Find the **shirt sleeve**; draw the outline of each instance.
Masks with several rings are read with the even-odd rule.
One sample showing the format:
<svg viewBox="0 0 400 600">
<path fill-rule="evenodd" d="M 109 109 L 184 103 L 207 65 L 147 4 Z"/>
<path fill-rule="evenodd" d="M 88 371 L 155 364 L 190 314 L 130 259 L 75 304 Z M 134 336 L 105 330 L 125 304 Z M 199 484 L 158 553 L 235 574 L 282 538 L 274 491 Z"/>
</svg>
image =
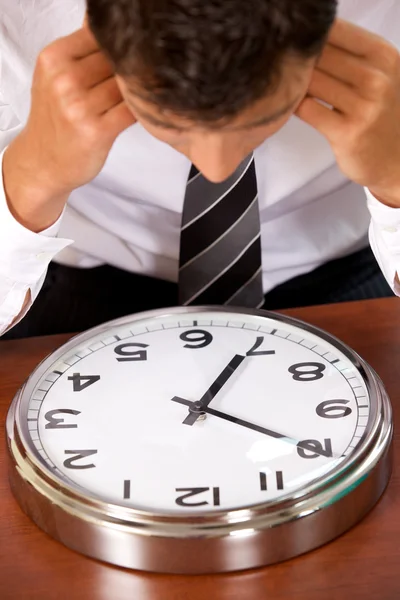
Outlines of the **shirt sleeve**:
<svg viewBox="0 0 400 600">
<path fill-rule="evenodd" d="M 23 227 L 12 215 L 7 204 L 2 173 L 2 164 L 5 147 L 19 132 L 21 128 L 18 121 L 12 113 L 10 107 L 0 103 L 0 336 L 8 330 L 19 315 L 19 321 L 24 316 L 37 296 L 42 286 L 49 264 L 55 255 L 73 242 L 70 240 L 57 238 L 62 217 L 51 227 L 39 233 L 35 233 Z M 28 291 L 30 291 L 31 301 L 21 313 Z"/>
<path fill-rule="evenodd" d="M 371 246 L 379 265 L 389 284 L 396 295 L 400 296 L 400 286 L 397 280 L 400 273 L 400 208 L 392 208 L 385 205 L 376 199 L 368 189 L 366 190 L 368 205 L 372 218 L 369 234 Z"/>
</svg>

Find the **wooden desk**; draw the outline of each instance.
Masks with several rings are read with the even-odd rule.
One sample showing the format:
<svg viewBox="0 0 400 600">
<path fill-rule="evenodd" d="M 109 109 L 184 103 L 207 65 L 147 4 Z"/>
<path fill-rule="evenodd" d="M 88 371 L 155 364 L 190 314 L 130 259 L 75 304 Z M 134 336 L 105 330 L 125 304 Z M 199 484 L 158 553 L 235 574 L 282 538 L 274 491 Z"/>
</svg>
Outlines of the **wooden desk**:
<svg viewBox="0 0 400 600">
<path fill-rule="evenodd" d="M 400 596 L 400 439 L 396 428 L 394 446 L 395 450 L 394 471 L 388 490 L 377 507 L 362 523 L 339 539 L 321 549 L 286 563 L 260 570 L 217 576 L 201 576 L 191 577 L 155 575 L 124 571 L 81 556 L 65 548 L 40 531 L 20 510 L 10 493 L 7 478 L 4 432 L 6 412 L 15 392 L 39 361 L 66 340 L 68 335 L 0 343 L 0 600 L 258 600 L 398 600 Z M 394 409 L 395 424 L 400 422 L 400 301 L 392 299 L 288 311 L 288 313 L 325 329 L 339 337 L 364 357 L 382 378 L 390 394 Z"/>
</svg>

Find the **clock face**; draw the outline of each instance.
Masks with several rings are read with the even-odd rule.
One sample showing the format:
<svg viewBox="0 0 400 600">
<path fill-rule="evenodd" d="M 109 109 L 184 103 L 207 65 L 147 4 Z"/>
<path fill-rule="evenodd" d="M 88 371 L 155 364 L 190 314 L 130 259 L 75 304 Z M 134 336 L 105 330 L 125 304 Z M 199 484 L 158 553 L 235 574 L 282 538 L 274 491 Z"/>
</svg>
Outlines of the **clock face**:
<svg viewBox="0 0 400 600">
<path fill-rule="evenodd" d="M 45 470 L 82 493 L 107 502 L 153 512 L 182 515 L 247 507 L 301 492 L 306 487 L 329 475 L 346 462 L 365 439 L 373 408 L 364 378 L 351 360 L 334 345 L 301 327 L 256 315 L 233 312 L 181 311 L 148 318 L 126 320 L 75 338 L 64 353 L 46 361 L 29 394 L 25 394 L 19 408 L 19 420 L 23 426 L 25 442 Z"/>
</svg>

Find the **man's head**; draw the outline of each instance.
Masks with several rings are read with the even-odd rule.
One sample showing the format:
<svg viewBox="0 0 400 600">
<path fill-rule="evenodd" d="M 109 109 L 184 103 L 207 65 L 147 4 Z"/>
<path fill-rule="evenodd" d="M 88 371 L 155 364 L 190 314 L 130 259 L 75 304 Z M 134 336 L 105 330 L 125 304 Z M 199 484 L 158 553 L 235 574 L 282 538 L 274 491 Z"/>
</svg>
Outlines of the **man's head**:
<svg viewBox="0 0 400 600">
<path fill-rule="evenodd" d="M 285 124 L 306 94 L 315 63 L 336 16 L 337 0 L 87 0 L 90 26 L 100 45 L 113 63 L 122 92 L 128 105 L 145 128 L 157 138 L 169 144 L 187 156 L 211 181 L 220 181 L 228 177 L 246 156 Z"/>
</svg>

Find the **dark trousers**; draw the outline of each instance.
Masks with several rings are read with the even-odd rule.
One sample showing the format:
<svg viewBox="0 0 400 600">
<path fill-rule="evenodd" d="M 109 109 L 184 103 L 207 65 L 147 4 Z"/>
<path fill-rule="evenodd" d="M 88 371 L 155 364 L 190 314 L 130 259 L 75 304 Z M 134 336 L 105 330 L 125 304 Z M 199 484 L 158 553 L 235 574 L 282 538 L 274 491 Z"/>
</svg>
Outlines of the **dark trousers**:
<svg viewBox="0 0 400 600">
<path fill-rule="evenodd" d="M 113 319 L 141 311 L 178 305 L 176 284 L 137 275 L 108 266 L 103 266 L 91 269 L 77 269 L 51 263 L 44 285 L 34 305 L 22 321 L 1 338 L 6 339 L 82 331 Z M 384 278 L 369 247 L 355 254 L 327 263 L 311 273 L 297 277 L 279 286 L 266 295 L 264 309 L 273 310 L 392 296 L 393 292 Z"/>
</svg>

